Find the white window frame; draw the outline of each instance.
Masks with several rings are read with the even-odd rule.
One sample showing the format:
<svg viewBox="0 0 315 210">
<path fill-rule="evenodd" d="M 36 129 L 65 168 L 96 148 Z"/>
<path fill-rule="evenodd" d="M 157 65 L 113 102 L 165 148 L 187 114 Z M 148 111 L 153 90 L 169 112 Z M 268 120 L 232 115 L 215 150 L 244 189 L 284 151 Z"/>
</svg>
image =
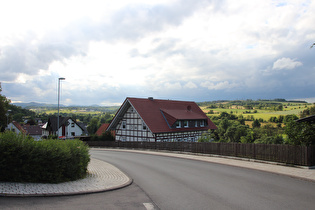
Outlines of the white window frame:
<svg viewBox="0 0 315 210">
<path fill-rule="evenodd" d="M 184 126 L 185 128 L 189 127 L 189 123 L 188 120 L 185 120 L 184 122 Z"/>
<path fill-rule="evenodd" d="M 176 121 L 176 128 L 181 128 L 181 121 Z"/>
<path fill-rule="evenodd" d="M 205 124 L 204 120 L 201 120 L 200 123 L 200 127 L 204 127 L 205 125 Z"/>
</svg>

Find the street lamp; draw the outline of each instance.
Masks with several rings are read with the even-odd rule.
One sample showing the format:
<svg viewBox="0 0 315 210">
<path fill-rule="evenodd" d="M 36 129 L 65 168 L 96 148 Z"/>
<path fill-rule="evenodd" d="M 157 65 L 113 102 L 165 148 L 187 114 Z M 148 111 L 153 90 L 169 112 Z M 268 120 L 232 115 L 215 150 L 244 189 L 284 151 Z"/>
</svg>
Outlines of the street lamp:
<svg viewBox="0 0 315 210">
<path fill-rule="evenodd" d="M 5 114 L 7 117 L 7 129 L 9 129 L 8 125 L 9 123 L 9 112 L 12 110 L 8 110 L 6 114 Z"/>
<path fill-rule="evenodd" d="M 60 82 L 61 80 L 65 80 L 65 78 L 61 77 L 59 78 L 58 79 L 58 109 L 57 124 L 57 136 L 59 140 L 59 113 L 60 99 Z"/>
</svg>

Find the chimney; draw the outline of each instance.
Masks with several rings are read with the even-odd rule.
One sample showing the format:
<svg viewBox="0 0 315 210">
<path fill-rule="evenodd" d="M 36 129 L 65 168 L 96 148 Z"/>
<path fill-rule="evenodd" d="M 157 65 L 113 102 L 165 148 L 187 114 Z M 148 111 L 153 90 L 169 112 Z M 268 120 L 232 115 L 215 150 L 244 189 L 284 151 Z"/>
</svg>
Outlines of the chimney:
<svg viewBox="0 0 315 210">
<path fill-rule="evenodd" d="M 153 101 L 153 97 L 148 97 L 149 100 Z"/>
</svg>

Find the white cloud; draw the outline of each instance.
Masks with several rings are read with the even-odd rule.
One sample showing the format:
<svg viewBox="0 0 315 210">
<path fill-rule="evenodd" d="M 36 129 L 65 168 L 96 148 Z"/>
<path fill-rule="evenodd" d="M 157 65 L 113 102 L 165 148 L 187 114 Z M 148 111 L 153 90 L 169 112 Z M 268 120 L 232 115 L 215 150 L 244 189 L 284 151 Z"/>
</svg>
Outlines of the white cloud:
<svg viewBox="0 0 315 210">
<path fill-rule="evenodd" d="M 268 94 L 276 94 L 272 91 L 281 92 L 280 88 L 292 86 L 296 94 L 303 93 L 312 94 L 310 90 L 314 89 L 311 82 L 291 83 L 296 77 L 301 81 L 314 79 L 313 67 L 314 50 L 308 48 L 315 40 L 315 29 L 311 27 L 315 20 L 315 1 L 289 1 L 268 0 L 250 1 L 246 0 L 204 1 L 157 0 L 153 1 L 140 0 L 106 1 L 101 0 L 81 1 L 26 1 L 11 0 L 0 6 L 0 69 L 3 91 L 8 91 L 6 95 L 18 101 L 25 95 L 19 92 L 24 87 L 35 98 L 39 90 L 43 89 L 37 101 L 55 100 L 47 90 L 54 90 L 56 78 L 60 76 L 66 77 L 64 84 L 64 95 L 69 103 L 103 103 L 113 104 L 118 103 L 129 94 L 135 96 L 163 96 L 167 94 L 167 98 L 177 97 L 204 98 L 209 91 L 223 97 L 232 97 L 221 93 L 232 90 L 245 98 L 254 91 L 262 92 L 270 87 Z M 287 71 L 286 76 L 275 70 L 288 70 L 298 68 L 302 71 Z M 281 91 L 283 93 L 289 92 L 288 88 Z M 294 88 L 298 83 L 302 89 Z M 305 95 L 302 97 L 313 97 L 313 95 Z M 83 96 L 90 100 L 82 100 Z M 253 94 L 256 98 L 261 96 Z M 15 83 L 19 88 L 14 88 Z M 26 96 L 23 100 L 29 100 Z"/>
<path fill-rule="evenodd" d="M 208 81 L 206 81 L 201 83 L 201 86 L 209 89 L 210 90 L 229 90 L 239 86 L 240 85 L 233 83 L 228 82 L 230 81 L 224 81 L 215 83 Z"/>
<path fill-rule="evenodd" d="M 272 69 L 278 70 L 285 69 L 290 70 L 303 65 L 302 62 L 298 61 L 295 60 L 297 59 L 293 59 L 282 57 L 284 58 L 279 59 L 273 63 L 273 65 Z"/>
<path fill-rule="evenodd" d="M 194 83 L 190 81 L 187 83 L 186 83 L 184 87 L 191 89 L 193 89 L 197 88 L 197 85 Z"/>
<path fill-rule="evenodd" d="M 170 83 L 168 82 L 164 84 L 165 87 L 167 91 L 171 91 L 178 90 L 182 89 L 182 87 L 180 83 L 178 82 L 174 83 Z"/>
</svg>

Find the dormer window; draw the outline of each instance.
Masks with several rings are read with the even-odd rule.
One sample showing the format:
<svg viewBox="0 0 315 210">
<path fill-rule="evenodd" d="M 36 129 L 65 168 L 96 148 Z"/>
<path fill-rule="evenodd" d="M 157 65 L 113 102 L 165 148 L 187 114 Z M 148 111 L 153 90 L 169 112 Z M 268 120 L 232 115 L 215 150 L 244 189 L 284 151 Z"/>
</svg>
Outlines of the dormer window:
<svg viewBox="0 0 315 210">
<path fill-rule="evenodd" d="M 195 127 L 198 127 L 198 121 L 195 121 Z"/>
<path fill-rule="evenodd" d="M 205 123 L 203 119 L 200 123 L 200 127 L 204 127 L 205 125 Z"/>
<path fill-rule="evenodd" d="M 176 121 L 176 128 L 181 128 L 181 121 Z"/>
<path fill-rule="evenodd" d="M 187 120 L 184 121 L 184 126 L 185 128 L 190 127 L 187 125 L 189 125 Z"/>
</svg>

